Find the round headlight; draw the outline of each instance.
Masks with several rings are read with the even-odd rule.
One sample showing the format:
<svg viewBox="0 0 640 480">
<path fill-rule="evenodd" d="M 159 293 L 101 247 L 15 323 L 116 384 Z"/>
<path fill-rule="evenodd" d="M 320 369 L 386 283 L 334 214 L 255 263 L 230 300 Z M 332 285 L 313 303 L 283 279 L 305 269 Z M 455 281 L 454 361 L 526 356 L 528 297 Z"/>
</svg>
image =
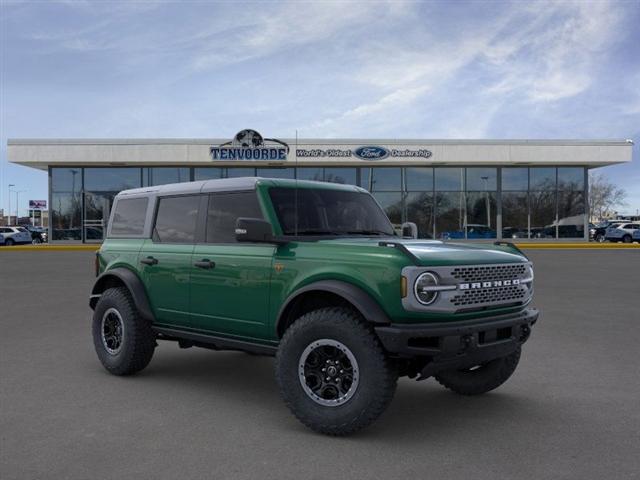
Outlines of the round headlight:
<svg viewBox="0 0 640 480">
<path fill-rule="evenodd" d="M 430 305 L 435 301 L 438 295 L 438 290 L 431 290 L 432 287 L 436 287 L 438 284 L 438 277 L 434 274 L 430 272 L 424 272 L 416 280 L 414 286 L 414 292 L 417 299 L 422 305 Z"/>
</svg>

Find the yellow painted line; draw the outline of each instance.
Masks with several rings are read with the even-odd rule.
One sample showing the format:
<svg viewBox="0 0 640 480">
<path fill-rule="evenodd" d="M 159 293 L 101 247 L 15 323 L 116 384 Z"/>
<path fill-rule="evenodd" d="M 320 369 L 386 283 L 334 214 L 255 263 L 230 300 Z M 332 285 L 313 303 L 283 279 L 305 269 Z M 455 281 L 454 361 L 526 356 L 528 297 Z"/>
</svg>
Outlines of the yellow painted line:
<svg viewBox="0 0 640 480">
<path fill-rule="evenodd" d="M 519 248 L 524 249 L 588 249 L 599 250 L 622 249 L 640 249 L 640 244 L 632 243 L 588 243 L 518 243 L 514 244 Z"/>
<path fill-rule="evenodd" d="M 0 246 L 0 252 L 7 251 L 7 252 L 12 251 L 97 251 L 100 247 L 100 245 L 89 245 L 80 244 L 76 245 L 27 245 L 5 246 Z"/>
</svg>

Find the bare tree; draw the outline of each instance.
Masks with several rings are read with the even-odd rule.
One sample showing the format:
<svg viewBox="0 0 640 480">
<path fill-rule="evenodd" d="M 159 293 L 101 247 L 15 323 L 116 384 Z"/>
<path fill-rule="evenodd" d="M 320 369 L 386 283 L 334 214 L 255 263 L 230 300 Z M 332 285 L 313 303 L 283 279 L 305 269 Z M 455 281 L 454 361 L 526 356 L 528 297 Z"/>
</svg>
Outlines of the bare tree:
<svg viewBox="0 0 640 480">
<path fill-rule="evenodd" d="M 625 200 L 627 194 L 625 190 L 610 182 L 604 174 L 600 173 L 590 172 L 589 179 L 589 201 L 591 218 L 601 220 L 609 217 L 615 213 L 614 208 L 626 205 Z"/>
</svg>

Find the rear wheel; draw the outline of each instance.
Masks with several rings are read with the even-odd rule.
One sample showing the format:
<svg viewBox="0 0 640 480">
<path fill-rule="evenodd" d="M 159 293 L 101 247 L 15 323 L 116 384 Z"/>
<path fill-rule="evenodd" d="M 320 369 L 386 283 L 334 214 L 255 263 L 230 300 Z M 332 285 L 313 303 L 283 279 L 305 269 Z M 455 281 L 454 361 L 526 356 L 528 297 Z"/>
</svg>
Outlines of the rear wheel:
<svg viewBox="0 0 640 480">
<path fill-rule="evenodd" d="M 508 380 L 515 370 L 519 362 L 521 351 L 519 347 L 514 353 L 471 368 L 456 370 L 444 371 L 437 374 L 435 378 L 440 384 L 456 393 L 464 395 L 476 395 L 485 393 L 495 389 Z"/>
<path fill-rule="evenodd" d="M 366 427 L 381 415 L 393 398 L 397 381 L 397 372 L 385 354 L 372 330 L 351 309 L 331 307 L 319 309 L 303 315 L 285 332 L 276 357 L 276 377 L 282 397 L 294 415 L 304 424 L 315 431 L 330 435 L 346 435 Z"/>
<path fill-rule="evenodd" d="M 151 329 L 150 323 L 140 316 L 128 290 L 123 287 L 107 289 L 102 295 L 96 305 L 93 316 L 92 331 L 95 350 L 103 366 L 111 373 L 115 375 L 129 375 L 137 372 L 145 368 L 152 358 L 155 346 L 155 336 Z"/>
<path fill-rule="evenodd" d="M 623 243 L 630 243 L 632 242 L 632 238 L 631 235 L 627 234 L 625 235 L 624 235 L 622 239 Z"/>
</svg>

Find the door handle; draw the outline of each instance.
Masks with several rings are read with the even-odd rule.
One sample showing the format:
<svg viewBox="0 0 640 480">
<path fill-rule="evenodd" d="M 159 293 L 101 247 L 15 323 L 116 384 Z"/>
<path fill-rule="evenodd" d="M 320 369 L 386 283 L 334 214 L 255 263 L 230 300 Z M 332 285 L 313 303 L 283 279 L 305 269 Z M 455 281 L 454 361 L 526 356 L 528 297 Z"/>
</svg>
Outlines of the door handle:
<svg viewBox="0 0 640 480">
<path fill-rule="evenodd" d="M 155 258 L 151 256 L 149 256 L 140 260 L 140 263 L 147 265 L 153 265 L 158 264 L 158 260 Z"/>
<path fill-rule="evenodd" d="M 205 269 L 210 269 L 215 268 L 215 262 L 213 262 L 207 259 L 203 259 L 203 260 L 195 262 L 194 265 L 195 267 Z"/>
</svg>

